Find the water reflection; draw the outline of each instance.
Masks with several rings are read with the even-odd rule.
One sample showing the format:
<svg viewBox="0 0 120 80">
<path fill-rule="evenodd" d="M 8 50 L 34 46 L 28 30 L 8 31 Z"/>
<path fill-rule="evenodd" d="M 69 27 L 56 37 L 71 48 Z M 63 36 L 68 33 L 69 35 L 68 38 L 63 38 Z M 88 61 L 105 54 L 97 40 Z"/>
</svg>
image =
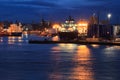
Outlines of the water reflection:
<svg viewBox="0 0 120 80">
<path fill-rule="evenodd" d="M 89 48 L 87 46 L 83 45 L 84 46 L 78 46 L 78 50 L 76 55 L 75 56 L 73 60 L 77 63 L 73 69 L 72 70 L 71 76 L 69 78 L 72 80 L 94 80 L 93 76 L 94 74 L 92 70 L 92 63 L 91 54 Z"/>
<path fill-rule="evenodd" d="M 102 58 L 104 58 L 101 60 L 108 61 L 114 61 L 118 59 L 116 57 L 120 55 L 118 54 L 120 49 L 120 46 L 106 46 L 108 47 L 104 48 L 102 52 L 103 56 Z M 116 54 L 116 52 L 117 52 L 117 53 Z"/>
<path fill-rule="evenodd" d="M 99 48 L 99 45 L 94 44 L 90 45 L 94 48 Z"/>
<path fill-rule="evenodd" d="M 77 45 L 75 44 L 58 44 L 58 46 L 55 46 L 51 48 L 51 51 L 53 56 L 52 56 L 54 60 L 59 61 L 57 60 L 61 61 L 59 60 L 67 61 L 71 60 L 74 56 L 74 52 L 76 51 L 77 47 Z"/>
<path fill-rule="evenodd" d="M 0 38 L 0 43 L 2 43 L 3 42 L 3 38 L 1 36 Z"/>
<path fill-rule="evenodd" d="M 58 44 L 59 47 L 61 51 L 68 52 L 74 52 L 77 47 L 77 45 L 75 44 Z"/>
<path fill-rule="evenodd" d="M 107 51 L 112 50 L 119 50 L 120 48 L 120 46 L 108 46 L 103 50 L 109 50 Z"/>
<path fill-rule="evenodd" d="M 94 75 L 92 65 L 93 65 L 92 62 L 91 54 L 90 50 L 87 46 L 83 45 L 78 46 L 77 44 L 75 48 L 75 45 L 73 44 L 68 44 L 71 46 L 67 46 L 70 48 L 68 48 L 64 46 L 63 48 L 63 45 L 67 45 L 65 44 L 63 44 L 52 48 L 54 55 L 52 55 L 52 58 L 54 62 L 55 62 L 53 66 L 54 66 L 54 69 L 52 71 L 54 72 L 51 72 L 49 76 L 50 78 L 50 80 L 94 80 L 94 76 L 93 78 Z M 66 50 L 71 49 L 74 48 L 72 49 L 76 50 L 78 51 L 74 51 L 72 50 L 71 54 L 70 52 L 68 53 L 70 54 L 66 53 L 65 52 L 65 51 L 68 52 L 68 51 Z M 64 51 L 63 52 L 61 52 L 56 51 L 57 50 L 61 50 L 61 49 Z M 63 53 L 64 52 L 65 55 L 64 56 Z M 68 55 L 70 55 L 69 56 L 65 56 Z M 55 49 L 55 52 L 54 51 Z M 72 53 L 73 52 L 75 53 Z M 58 54 L 55 54 L 56 53 Z"/>
<path fill-rule="evenodd" d="M 92 45 L 85 46 L 87 45 L 68 44 L 26 44 L 18 40 L 21 40 L 21 37 L 1 37 L 0 40 L 4 42 L 1 42 L 0 53 L 0 64 L 1 76 L 0 80 L 34 80 L 32 79 L 39 80 L 119 80 L 120 78 L 119 73 L 120 75 L 120 52 L 120 46 L 109 46 L 101 45 L 97 48 L 96 49 L 96 45 L 90 46 Z M 8 41 L 12 41 L 13 39 L 13 42 L 9 44 L 15 44 L 13 45 L 9 45 L 8 46 Z M 19 46 L 17 42 L 16 42 L 17 40 L 20 44 L 22 43 L 22 45 Z M 24 37 L 22 37 L 22 40 L 24 40 Z"/>
<path fill-rule="evenodd" d="M 22 42 L 22 37 L 17 37 L 12 36 L 8 37 L 8 44 L 14 44 L 16 42 Z"/>
<path fill-rule="evenodd" d="M 0 43 L 5 44 L 20 44 L 24 42 L 26 42 L 24 43 L 28 42 L 28 35 L 24 35 L 20 36 L 10 36 L 4 37 L 0 37 Z"/>
<path fill-rule="evenodd" d="M 52 41 L 59 41 L 59 39 L 60 41 L 59 36 L 54 36 L 52 39 Z"/>
</svg>

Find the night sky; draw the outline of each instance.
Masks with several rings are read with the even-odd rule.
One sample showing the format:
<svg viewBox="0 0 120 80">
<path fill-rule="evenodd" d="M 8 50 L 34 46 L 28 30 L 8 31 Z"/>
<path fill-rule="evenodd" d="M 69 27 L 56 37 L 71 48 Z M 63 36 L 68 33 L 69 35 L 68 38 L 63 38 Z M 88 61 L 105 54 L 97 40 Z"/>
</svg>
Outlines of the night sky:
<svg viewBox="0 0 120 80">
<path fill-rule="evenodd" d="M 16 21 L 16 20 L 24 22 L 30 22 L 35 21 L 33 22 L 38 22 L 43 18 L 49 21 L 57 21 L 64 22 L 65 19 L 70 15 L 74 17 L 76 21 L 77 20 L 84 18 L 87 19 L 94 13 L 100 12 L 100 18 L 102 19 L 106 19 L 107 17 L 106 18 L 107 13 L 112 13 L 111 22 L 116 23 L 120 22 L 119 21 L 120 13 L 120 0 L 0 0 L 0 19 L 1 21 L 6 20 Z"/>
</svg>

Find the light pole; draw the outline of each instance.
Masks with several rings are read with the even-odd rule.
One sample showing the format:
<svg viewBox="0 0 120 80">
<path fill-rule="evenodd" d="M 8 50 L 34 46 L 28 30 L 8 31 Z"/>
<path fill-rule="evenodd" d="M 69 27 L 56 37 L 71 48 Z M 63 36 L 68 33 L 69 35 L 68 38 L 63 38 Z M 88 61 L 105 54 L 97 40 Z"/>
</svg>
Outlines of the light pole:
<svg viewBox="0 0 120 80">
<path fill-rule="evenodd" d="M 112 14 L 108 13 L 107 16 L 108 19 L 108 23 L 110 23 L 110 19 L 112 16 Z"/>
<path fill-rule="evenodd" d="M 110 25 L 110 19 L 112 15 L 111 15 L 111 13 L 109 13 L 107 14 L 107 18 L 108 18 L 108 28 L 109 28 Z M 111 38 L 110 32 L 109 31 L 107 33 L 108 38 Z M 109 29 L 108 29 L 109 30 Z"/>
</svg>

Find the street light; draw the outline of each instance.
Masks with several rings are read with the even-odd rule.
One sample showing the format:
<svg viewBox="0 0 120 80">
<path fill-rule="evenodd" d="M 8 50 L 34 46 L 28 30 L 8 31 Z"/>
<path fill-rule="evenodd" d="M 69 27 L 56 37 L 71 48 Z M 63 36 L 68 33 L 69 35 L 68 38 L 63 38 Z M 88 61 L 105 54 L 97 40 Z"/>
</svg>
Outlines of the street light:
<svg viewBox="0 0 120 80">
<path fill-rule="evenodd" d="M 110 19 L 112 15 L 109 13 L 107 16 L 109 20 L 110 20 Z"/>
<path fill-rule="evenodd" d="M 108 24 L 110 21 L 110 17 L 111 19 L 112 14 L 108 13 L 107 16 L 108 20 Z"/>
<path fill-rule="evenodd" d="M 110 19 L 112 15 L 110 13 L 107 15 L 108 19 Z"/>
</svg>

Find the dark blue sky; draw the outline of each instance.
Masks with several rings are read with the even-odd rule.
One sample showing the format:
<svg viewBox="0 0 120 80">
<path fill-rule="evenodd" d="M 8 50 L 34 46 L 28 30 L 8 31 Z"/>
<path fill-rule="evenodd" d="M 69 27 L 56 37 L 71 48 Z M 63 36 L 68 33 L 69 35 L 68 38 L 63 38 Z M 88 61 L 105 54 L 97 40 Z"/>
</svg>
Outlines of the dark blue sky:
<svg viewBox="0 0 120 80">
<path fill-rule="evenodd" d="M 46 20 L 57 21 L 64 21 L 69 15 L 73 16 L 76 20 L 83 18 L 89 18 L 92 14 L 98 12 L 96 11 L 100 11 L 100 15 L 101 19 L 106 19 L 107 12 L 108 13 L 112 13 L 112 16 L 111 21 L 114 22 L 119 22 L 118 18 L 120 14 L 120 1 L 118 0 L 0 0 L 0 20 L 10 20 L 14 21 L 19 20 L 17 21 L 32 22 L 32 21 L 39 22 L 43 16 Z"/>
</svg>

